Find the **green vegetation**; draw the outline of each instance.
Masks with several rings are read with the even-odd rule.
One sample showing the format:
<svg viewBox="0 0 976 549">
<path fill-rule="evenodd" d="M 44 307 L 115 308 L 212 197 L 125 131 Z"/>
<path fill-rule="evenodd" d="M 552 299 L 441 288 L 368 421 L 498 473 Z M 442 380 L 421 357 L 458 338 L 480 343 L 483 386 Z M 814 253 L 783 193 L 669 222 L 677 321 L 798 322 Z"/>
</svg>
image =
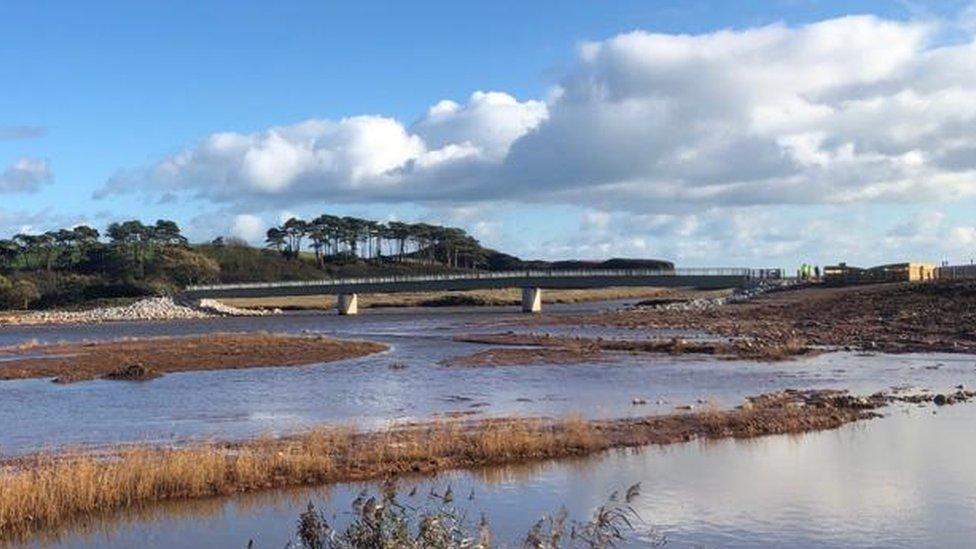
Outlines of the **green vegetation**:
<svg viewBox="0 0 976 549">
<path fill-rule="evenodd" d="M 391 258 L 398 262 L 412 262 L 430 264 L 439 264 L 452 268 L 474 268 L 483 267 L 489 251 L 483 248 L 478 241 L 461 229 L 421 223 L 412 224 L 394 221 L 384 223 L 353 217 L 340 217 L 326 214 L 309 221 L 293 218 L 278 227 L 273 227 L 267 231 L 266 244 L 280 252 L 293 257 L 301 253 L 306 238 L 312 251 L 317 265 L 322 268 L 330 259 L 339 257 L 373 259 Z"/>
<path fill-rule="evenodd" d="M 638 268 L 673 268 L 671 263 L 653 260 L 611 260 L 604 262 L 529 262 L 484 247 L 462 229 L 422 223 L 380 222 L 352 217 L 322 215 L 310 221 L 293 218 L 267 231 L 266 248 L 256 248 L 239 239 L 220 237 L 207 244 L 190 244 L 176 223 L 167 219 L 148 224 L 135 220 L 113 223 L 103 233 L 84 225 L 37 234 L 18 234 L 0 241 L 0 309 L 47 308 L 168 294 L 192 284 L 306 280 L 326 278 L 421 274 L 472 269 L 501 270 L 532 269 Z"/>
<path fill-rule="evenodd" d="M 218 281 L 220 270 L 216 261 L 190 248 L 177 223 L 161 219 L 151 226 L 133 220 L 109 225 L 103 235 L 97 230 L 85 225 L 37 234 L 18 234 L 9 239 L 0 239 L 0 307 L 12 309 L 66 305 L 96 300 L 136 297 L 170 292 L 186 284 Z"/>
<path fill-rule="evenodd" d="M 9 239 L 0 239 L 0 309 L 42 308 L 172 293 L 190 284 L 226 282 L 250 282 L 424 273 L 485 267 L 484 257 L 490 253 L 461 229 L 424 224 L 382 223 L 357 218 L 323 215 L 310 222 L 293 219 L 268 231 L 267 249 L 255 248 L 241 240 L 221 237 L 208 244 L 190 245 L 177 223 L 161 219 L 150 225 L 134 219 L 109 225 L 104 233 L 85 225 L 37 234 L 18 234 Z"/>
<path fill-rule="evenodd" d="M 311 502 L 299 518 L 296 531 L 300 547 L 307 549 L 426 548 L 435 549 L 490 548 L 495 546 L 489 522 L 483 515 L 476 525 L 469 521 L 463 508 L 455 504 L 455 496 L 449 485 L 442 494 L 433 489 L 419 497 L 415 486 L 405 498 L 399 496 L 396 484 L 387 480 L 377 496 L 364 491 L 353 501 L 349 523 L 342 529 L 334 528 L 327 517 L 316 509 Z M 640 484 L 634 484 L 621 497 L 617 491 L 611 494 L 606 502 L 596 509 L 589 521 L 569 521 L 565 509 L 539 520 L 520 541 L 522 547 L 544 549 L 576 548 L 605 549 L 626 542 L 636 523 L 642 520 L 632 504 L 640 494 Z M 667 539 L 652 530 L 645 542 L 649 546 L 662 546 Z M 474 500 L 474 491 L 466 499 Z"/>
</svg>

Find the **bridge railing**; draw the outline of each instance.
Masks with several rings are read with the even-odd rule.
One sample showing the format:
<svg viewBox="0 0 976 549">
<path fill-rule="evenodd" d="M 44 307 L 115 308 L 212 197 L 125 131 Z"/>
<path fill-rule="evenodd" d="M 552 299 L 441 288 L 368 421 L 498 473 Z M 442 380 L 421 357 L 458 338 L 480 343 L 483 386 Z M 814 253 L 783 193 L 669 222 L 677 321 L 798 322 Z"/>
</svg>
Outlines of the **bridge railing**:
<svg viewBox="0 0 976 549">
<path fill-rule="evenodd" d="M 290 287 L 359 285 L 364 284 L 390 284 L 415 282 L 465 280 L 543 278 L 572 277 L 626 277 L 717 276 L 740 277 L 750 279 L 765 279 L 778 278 L 782 275 L 777 269 L 709 268 L 683 268 L 666 270 L 642 269 L 556 270 L 528 270 L 464 273 L 448 273 L 424 275 L 413 275 L 335 279 L 325 279 L 281 282 L 249 283 L 189 286 L 186 291 L 199 291 L 233 289 L 286 288 Z"/>
</svg>

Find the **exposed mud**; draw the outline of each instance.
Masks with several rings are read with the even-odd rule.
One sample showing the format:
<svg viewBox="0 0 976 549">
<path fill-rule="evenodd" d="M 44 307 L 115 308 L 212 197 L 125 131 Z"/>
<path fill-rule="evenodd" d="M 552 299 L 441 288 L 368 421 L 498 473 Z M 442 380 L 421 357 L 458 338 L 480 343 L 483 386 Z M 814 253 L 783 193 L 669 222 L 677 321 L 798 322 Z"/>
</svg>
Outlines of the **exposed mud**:
<svg viewBox="0 0 976 549">
<path fill-rule="evenodd" d="M 507 332 L 494 334 L 476 334 L 455 337 L 456 341 L 522 347 L 492 349 L 446 361 L 445 365 L 470 366 L 501 366 L 546 363 L 574 363 L 597 360 L 612 360 L 612 352 L 680 354 L 701 354 L 727 359 L 781 360 L 800 356 L 809 356 L 819 352 L 798 339 L 790 339 L 780 342 L 774 341 L 745 339 L 724 341 L 707 341 L 689 340 L 681 338 L 633 340 L 573 337 L 540 334 Z"/>
<path fill-rule="evenodd" d="M 747 339 L 757 346 L 774 348 L 791 342 L 801 342 L 805 345 L 880 351 L 889 353 L 932 352 L 976 353 L 976 281 L 938 281 L 925 283 L 904 283 L 836 288 L 812 287 L 767 293 L 755 299 L 699 310 L 677 310 L 664 307 L 642 308 L 591 314 L 552 315 L 519 321 L 534 324 L 597 325 L 640 329 L 695 329 L 733 338 Z"/>
<path fill-rule="evenodd" d="M 64 343 L 0 348 L 0 380 L 49 377 L 64 383 L 100 378 L 120 380 L 147 380 L 172 372 L 312 364 L 358 357 L 387 350 L 387 346 L 367 341 L 347 341 L 318 336 L 303 336 L 262 333 L 215 333 L 200 336 L 128 339 L 105 342 Z"/>
</svg>

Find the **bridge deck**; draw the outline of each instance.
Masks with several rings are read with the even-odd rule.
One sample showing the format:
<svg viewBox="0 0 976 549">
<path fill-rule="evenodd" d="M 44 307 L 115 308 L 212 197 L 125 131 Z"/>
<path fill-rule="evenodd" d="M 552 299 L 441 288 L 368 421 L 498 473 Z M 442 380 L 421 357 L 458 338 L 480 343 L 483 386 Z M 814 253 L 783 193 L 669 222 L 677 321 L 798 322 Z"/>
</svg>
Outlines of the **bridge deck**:
<svg viewBox="0 0 976 549">
<path fill-rule="evenodd" d="M 674 270 L 616 270 L 514 271 L 341 279 L 271 283 L 233 284 L 188 287 L 183 294 L 190 299 L 315 295 L 441 291 L 457 291 L 483 289 L 513 288 L 574 289 L 628 286 L 667 287 L 726 288 L 747 286 L 766 276 L 769 271 L 745 269 L 678 269 Z"/>
</svg>

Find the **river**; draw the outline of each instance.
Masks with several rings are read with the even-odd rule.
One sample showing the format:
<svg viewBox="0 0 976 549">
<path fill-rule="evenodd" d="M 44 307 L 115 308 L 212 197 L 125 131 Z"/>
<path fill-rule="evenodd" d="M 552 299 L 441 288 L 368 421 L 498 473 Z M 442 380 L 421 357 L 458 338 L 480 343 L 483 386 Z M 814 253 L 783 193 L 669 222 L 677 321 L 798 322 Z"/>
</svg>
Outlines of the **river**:
<svg viewBox="0 0 976 549">
<path fill-rule="evenodd" d="M 172 374 L 146 383 L 94 381 L 59 386 L 45 379 L 0 382 L 0 451 L 7 455 L 67 445 L 178 441 L 211 437 L 244 438 L 266 433 L 283 434 L 324 422 L 354 423 L 375 428 L 394 422 L 462 414 L 477 418 L 509 415 L 615 417 L 667 412 L 679 405 L 727 407 L 740 403 L 745 396 L 787 388 L 845 388 L 861 394 L 903 386 L 943 391 L 959 384 L 976 385 L 976 357 L 963 355 L 888 355 L 830 353 L 794 361 L 774 363 L 628 354 L 595 363 L 464 369 L 441 364 L 446 359 L 482 350 L 483 346 L 453 341 L 453 335 L 496 330 L 517 314 L 510 308 L 369 310 L 356 318 L 312 313 L 171 323 L 132 323 L 80 326 L 0 328 L 0 346 L 28 341 L 88 340 L 225 331 L 309 332 L 385 342 L 392 350 L 381 355 L 323 365 Z M 967 465 L 975 450 L 970 406 L 934 409 L 903 405 L 886 410 L 887 417 L 829 432 L 754 440 L 683 444 L 635 452 L 613 452 L 593 458 L 441 475 L 424 483 L 451 485 L 475 514 L 485 511 L 500 539 L 512 541 L 524 534 L 536 518 L 565 504 L 573 516 L 583 518 L 611 491 L 641 481 L 644 492 L 637 505 L 645 521 L 633 543 L 638 547 L 650 526 L 670 538 L 669 546 L 831 545 L 835 546 L 958 545 L 971 533 L 976 511 L 976 471 Z M 338 486 L 151 507 L 60 532 L 63 546 L 162 546 L 241 547 L 253 538 L 259 547 L 281 547 L 289 540 L 298 513 L 310 499 L 326 508 L 344 511 L 361 485 Z M 549 307 L 546 314 L 606 307 L 608 303 Z M 641 335 L 610 330 L 576 329 L 580 335 L 610 337 Z M 632 398 L 646 399 L 649 405 L 633 406 Z"/>
</svg>

